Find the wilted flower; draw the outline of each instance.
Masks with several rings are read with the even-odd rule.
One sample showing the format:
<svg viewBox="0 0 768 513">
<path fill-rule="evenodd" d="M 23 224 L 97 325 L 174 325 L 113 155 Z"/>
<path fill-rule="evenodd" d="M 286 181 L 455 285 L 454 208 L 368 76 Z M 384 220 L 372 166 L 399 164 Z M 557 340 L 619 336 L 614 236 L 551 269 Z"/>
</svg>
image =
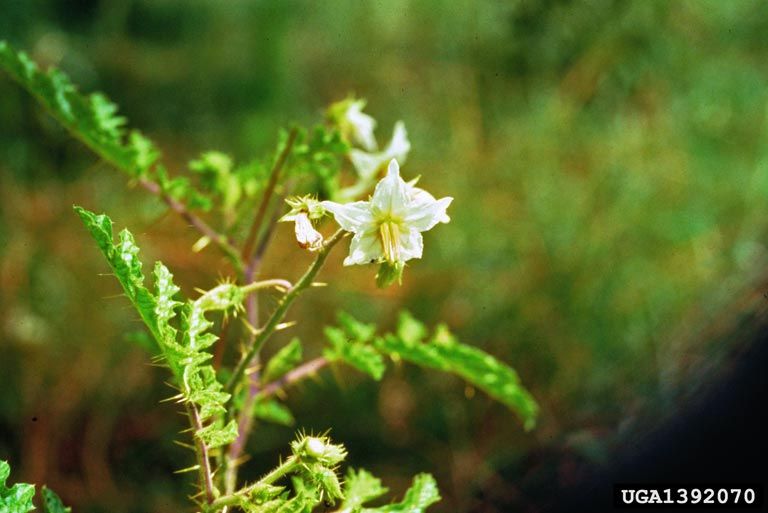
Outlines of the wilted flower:
<svg viewBox="0 0 768 513">
<path fill-rule="evenodd" d="M 323 240 L 322 234 L 315 229 L 311 220 L 316 220 L 325 215 L 325 210 L 321 204 L 315 199 L 310 196 L 300 197 L 295 197 L 287 198 L 286 201 L 292 209 L 278 221 L 283 222 L 293 221 L 295 224 L 295 234 L 298 244 L 303 248 L 312 251 L 316 251 L 322 248 Z"/>
<path fill-rule="evenodd" d="M 430 229 L 437 223 L 446 220 L 446 210 L 452 201 L 451 196 L 437 200 L 427 193 L 408 184 L 399 176 L 399 164 L 393 159 L 389 165 L 387 175 L 378 183 L 370 200 L 341 204 L 329 201 L 321 202 L 325 209 L 333 214 L 337 222 L 343 229 L 355 233 L 351 242 L 349 255 L 344 261 L 344 265 L 383 263 L 402 270 L 403 263 L 413 258 L 421 258 L 423 249 L 423 241 L 421 233 Z"/>
</svg>

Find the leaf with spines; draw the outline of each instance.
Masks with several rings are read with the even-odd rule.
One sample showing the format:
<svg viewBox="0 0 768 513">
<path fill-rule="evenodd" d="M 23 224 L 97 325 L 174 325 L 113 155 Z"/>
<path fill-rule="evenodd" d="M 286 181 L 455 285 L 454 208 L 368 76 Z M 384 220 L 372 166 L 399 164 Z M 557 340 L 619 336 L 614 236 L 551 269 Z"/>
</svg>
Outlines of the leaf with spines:
<svg viewBox="0 0 768 513">
<path fill-rule="evenodd" d="M 10 474 L 10 466 L 6 461 L 0 460 L 0 512 L 5 513 L 27 513 L 35 508 L 32 501 L 35 494 L 35 487 L 31 484 L 19 483 L 7 488 L 6 481 Z"/>
<path fill-rule="evenodd" d="M 118 280 L 160 348 L 162 358 L 172 372 L 183 398 L 196 406 L 202 423 L 207 423 L 206 427 L 195 434 L 202 440 L 218 446 L 229 443 L 237 437 L 237 426 L 233 421 L 224 426 L 217 422 L 209 422 L 226 412 L 225 405 L 229 399 L 209 362 L 212 356 L 207 350 L 218 338 L 206 331 L 214 324 L 204 316 L 208 311 L 227 311 L 239 308 L 245 295 L 238 286 L 230 284 L 223 284 L 207 292 L 195 301 L 184 303 L 176 299 L 180 289 L 174 284 L 172 274 L 162 263 L 156 262 L 154 270 L 154 294 L 145 287 L 138 247 L 131 233 L 123 229 L 116 244 L 113 238 L 112 221 L 105 215 L 97 215 L 82 208 L 74 207 L 96 241 Z M 171 322 L 180 309 L 181 313 L 182 337 Z"/>
</svg>

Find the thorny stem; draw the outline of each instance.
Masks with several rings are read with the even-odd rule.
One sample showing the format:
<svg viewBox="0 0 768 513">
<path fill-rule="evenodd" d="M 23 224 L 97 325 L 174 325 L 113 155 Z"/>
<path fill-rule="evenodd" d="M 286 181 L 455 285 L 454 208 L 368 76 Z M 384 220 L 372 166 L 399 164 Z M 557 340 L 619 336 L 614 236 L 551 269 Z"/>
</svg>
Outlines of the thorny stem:
<svg viewBox="0 0 768 513">
<path fill-rule="evenodd" d="M 206 504 L 212 503 L 214 499 L 214 495 L 213 474 L 211 469 L 208 448 L 205 443 L 201 440 L 193 433 L 195 452 L 197 460 L 200 488 L 204 495 Z M 187 402 L 186 407 L 190 423 L 195 433 L 200 432 L 203 428 L 197 409 L 193 404 Z"/>
<path fill-rule="evenodd" d="M 259 393 L 259 397 L 268 397 L 276 393 L 286 387 L 304 378 L 314 374 L 321 369 L 330 363 L 325 357 L 319 357 L 306 362 L 287 373 L 280 378 L 264 386 Z"/>
<path fill-rule="evenodd" d="M 292 149 L 294 143 L 298 134 L 298 130 L 294 127 L 289 134 L 285 146 L 278 157 L 270 173 L 270 178 L 263 195 L 259 208 L 252 224 L 247 238 L 243 246 L 241 257 L 243 261 L 249 261 L 251 257 L 251 253 L 258 234 L 261 228 L 270 200 L 278 181 L 280 173 Z"/>
<path fill-rule="evenodd" d="M 323 248 L 319 251 L 315 260 L 302 277 L 284 295 L 267 321 L 263 329 L 258 333 L 248 351 L 236 366 L 230 379 L 225 388 L 226 393 L 232 394 L 256 355 L 258 354 L 266 340 L 270 337 L 284 317 L 291 304 L 300 294 L 303 290 L 310 286 L 318 272 L 322 267 L 331 249 L 345 236 L 346 232 L 340 229 L 324 244 Z"/>
<path fill-rule="evenodd" d="M 241 489 L 234 493 L 223 496 L 215 500 L 212 504 L 213 508 L 217 510 L 226 506 L 230 506 L 238 504 L 242 496 L 247 496 L 251 491 L 260 486 L 265 485 L 269 485 L 293 471 L 300 465 L 295 456 L 290 456 L 284 462 L 264 476 L 258 481 Z"/>
</svg>

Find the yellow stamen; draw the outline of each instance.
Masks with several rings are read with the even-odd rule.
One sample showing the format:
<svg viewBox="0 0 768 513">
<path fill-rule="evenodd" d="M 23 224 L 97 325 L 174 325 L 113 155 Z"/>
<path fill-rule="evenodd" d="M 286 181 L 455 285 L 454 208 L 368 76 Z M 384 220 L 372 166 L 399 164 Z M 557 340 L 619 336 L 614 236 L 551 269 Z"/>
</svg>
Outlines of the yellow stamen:
<svg viewBox="0 0 768 513">
<path fill-rule="evenodd" d="M 387 221 L 380 224 L 380 232 L 383 252 L 386 260 L 391 263 L 399 262 L 400 258 L 400 240 L 399 225 L 396 223 L 391 221 Z"/>
</svg>

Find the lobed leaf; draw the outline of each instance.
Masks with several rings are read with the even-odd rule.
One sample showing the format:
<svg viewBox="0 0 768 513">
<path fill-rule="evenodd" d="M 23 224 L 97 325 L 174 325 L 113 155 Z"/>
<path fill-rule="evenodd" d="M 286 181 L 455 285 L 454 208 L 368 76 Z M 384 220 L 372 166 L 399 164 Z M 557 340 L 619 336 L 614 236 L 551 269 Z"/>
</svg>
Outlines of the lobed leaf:
<svg viewBox="0 0 768 513">
<path fill-rule="evenodd" d="M 99 155 L 133 176 L 145 175 L 157 160 L 159 154 L 150 141 L 134 130 L 127 139 L 124 127 L 126 119 L 117 115 L 117 107 L 102 94 L 97 93 L 87 96 L 80 94 L 65 74 L 53 67 L 45 73 L 23 52 L 17 52 L 6 42 L 0 40 L 0 67 L 7 72 L 42 104 L 62 125 Z"/>
<path fill-rule="evenodd" d="M 18 483 L 9 488 L 5 485 L 10 473 L 10 466 L 6 461 L 0 460 L 0 511 L 3 513 L 26 513 L 35 509 L 33 502 L 33 498 L 35 494 L 35 488 L 33 484 Z"/>
<path fill-rule="evenodd" d="M 387 493 L 388 489 L 381 484 L 381 480 L 373 475 L 369 472 L 363 469 L 356 471 L 349 467 L 345 478 L 344 491 L 345 498 L 339 513 L 352 513 L 359 512 L 365 503 L 378 498 Z"/>
<path fill-rule="evenodd" d="M 401 312 L 396 336 L 389 334 L 376 340 L 376 346 L 381 352 L 424 366 L 459 375 L 468 382 L 515 411 L 521 418 L 526 430 L 532 429 L 535 425 L 538 409 L 538 405 L 528 391 L 522 385 L 516 371 L 489 354 L 475 347 L 459 343 L 445 325 L 439 325 L 429 342 L 424 340 L 427 330 L 407 312 Z"/>
<path fill-rule="evenodd" d="M 415 476 L 412 485 L 407 491 L 401 502 L 375 508 L 366 508 L 362 509 L 361 513 L 423 513 L 431 505 L 437 502 L 441 499 L 435 478 L 429 474 L 423 473 Z"/>
<path fill-rule="evenodd" d="M 324 350 L 323 354 L 325 358 L 332 362 L 342 361 L 354 367 L 363 372 L 368 374 L 376 380 L 380 380 L 386 368 L 382 355 L 372 345 L 356 340 L 351 340 L 343 330 L 333 327 L 325 327 L 324 332 L 329 343 L 329 347 Z"/>
</svg>

